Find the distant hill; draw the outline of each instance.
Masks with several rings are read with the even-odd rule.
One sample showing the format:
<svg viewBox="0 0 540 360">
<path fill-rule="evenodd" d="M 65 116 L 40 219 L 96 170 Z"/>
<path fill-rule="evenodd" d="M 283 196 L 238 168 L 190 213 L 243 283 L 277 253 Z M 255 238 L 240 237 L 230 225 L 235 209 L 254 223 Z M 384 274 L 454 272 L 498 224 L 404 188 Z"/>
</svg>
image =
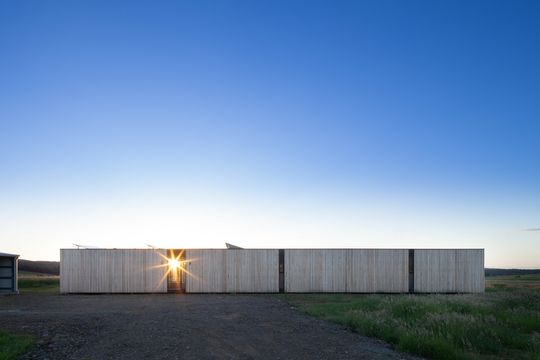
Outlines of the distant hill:
<svg viewBox="0 0 540 360">
<path fill-rule="evenodd" d="M 486 268 L 485 271 L 485 275 L 487 276 L 491 276 L 506 275 L 508 276 L 515 275 L 540 274 L 540 269 L 508 269 L 490 268 Z"/>
<path fill-rule="evenodd" d="M 19 262 L 19 270 L 22 271 L 52 275 L 59 275 L 59 262 L 55 261 L 38 261 L 22 260 L 22 258 Z M 511 269 L 489 268 L 485 268 L 485 276 L 512 275 L 540 274 L 540 269 Z"/>
<path fill-rule="evenodd" d="M 56 261 L 34 261 L 19 259 L 18 265 L 19 271 L 24 271 L 28 272 L 45 274 L 52 275 L 59 275 L 60 262 Z"/>
</svg>

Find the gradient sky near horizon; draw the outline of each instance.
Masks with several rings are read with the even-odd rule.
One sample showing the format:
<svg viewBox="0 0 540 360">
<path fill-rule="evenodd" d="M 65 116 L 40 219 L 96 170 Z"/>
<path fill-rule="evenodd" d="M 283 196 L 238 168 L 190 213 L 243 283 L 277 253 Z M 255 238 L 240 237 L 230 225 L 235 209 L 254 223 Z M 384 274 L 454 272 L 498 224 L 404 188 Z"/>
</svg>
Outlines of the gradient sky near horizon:
<svg viewBox="0 0 540 360">
<path fill-rule="evenodd" d="M 0 2 L 0 252 L 17 253 L 30 260 L 59 260 L 59 248 L 73 247 L 73 243 L 101 247 L 223 247 L 225 241 L 245 247 L 398 247 L 486 248 L 486 267 L 540 267 L 540 225 L 540 3 L 536 1 L 159 1 L 6 1 Z"/>
</svg>

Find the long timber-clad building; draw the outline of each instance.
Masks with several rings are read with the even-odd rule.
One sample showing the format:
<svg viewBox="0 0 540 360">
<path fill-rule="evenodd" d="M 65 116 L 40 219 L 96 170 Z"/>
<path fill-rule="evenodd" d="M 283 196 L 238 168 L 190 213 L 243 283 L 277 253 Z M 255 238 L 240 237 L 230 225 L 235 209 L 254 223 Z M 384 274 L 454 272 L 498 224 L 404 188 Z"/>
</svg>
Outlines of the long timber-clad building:
<svg viewBox="0 0 540 360">
<path fill-rule="evenodd" d="M 174 292 L 197 293 L 366 293 L 471 293 L 484 292 L 484 249 L 61 249 L 60 282 L 62 293 L 159 293 Z"/>
</svg>

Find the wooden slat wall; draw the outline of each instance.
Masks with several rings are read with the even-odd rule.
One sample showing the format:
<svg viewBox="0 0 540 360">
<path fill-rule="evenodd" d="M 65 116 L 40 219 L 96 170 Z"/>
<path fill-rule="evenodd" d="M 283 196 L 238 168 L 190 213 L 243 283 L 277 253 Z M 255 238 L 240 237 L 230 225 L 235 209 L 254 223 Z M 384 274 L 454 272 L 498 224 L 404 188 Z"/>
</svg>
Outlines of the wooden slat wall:
<svg viewBox="0 0 540 360">
<path fill-rule="evenodd" d="M 408 249 L 285 249 L 285 292 L 351 292 L 356 293 L 391 292 L 407 292 L 409 284 L 408 263 Z M 159 255 L 166 256 L 166 250 L 101 249 L 61 250 L 61 293 L 118 293 L 167 292 L 166 268 L 166 260 Z M 189 274 L 186 278 L 186 292 L 217 293 L 240 292 L 279 292 L 279 251 L 275 249 L 244 249 L 240 250 L 212 249 L 186 249 L 187 270 Z M 480 249 L 417 249 L 414 253 L 414 292 L 483 292 L 485 287 L 484 268 L 484 251 Z"/>
<path fill-rule="evenodd" d="M 62 249 L 61 253 L 60 272 L 60 292 L 65 293 L 159 293 L 167 292 L 167 284 L 165 276 L 167 269 L 165 265 L 166 261 L 161 255 L 166 256 L 166 250 L 128 249 Z"/>
<path fill-rule="evenodd" d="M 408 267 L 409 261 L 408 254 L 408 250 L 400 249 L 354 249 L 350 251 L 347 276 L 347 292 L 365 292 L 369 293 L 376 292 L 399 293 L 408 291 Z"/>
<path fill-rule="evenodd" d="M 285 250 L 285 292 L 406 292 L 408 288 L 408 250 L 380 249 L 301 249 L 296 250 Z"/>
<path fill-rule="evenodd" d="M 346 266 L 347 250 L 327 250 L 305 249 L 299 249 L 297 250 L 285 250 L 285 257 L 284 261 L 285 269 L 285 292 L 346 292 Z"/>
<path fill-rule="evenodd" d="M 278 250 L 258 249 L 237 249 L 233 250 L 221 249 L 202 249 L 198 250 L 190 249 L 186 251 L 187 269 L 188 273 L 186 285 L 186 292 L 191 293 L 220 293 L 243 292 L 251 293 L 262 292 L 279 292 L 278 255 Z"/>
<path fill-rule="evenodd" d="M 225 268 L 226 258 L 225 260 L 226 250 L 186 250 L 185 260 L 187 261 L 186 268 L 187 272 L 186 283 L 186 292 L 226 292 L 226 277 Z"/>
<path fill-rule="evenodd" d="M 415 271 L 414 276 L 415 292 L 484 292 L 485 286 L 484 263 L 484 249 L 417 249 L 414 256 L 415 262 Z"/>
</svg>

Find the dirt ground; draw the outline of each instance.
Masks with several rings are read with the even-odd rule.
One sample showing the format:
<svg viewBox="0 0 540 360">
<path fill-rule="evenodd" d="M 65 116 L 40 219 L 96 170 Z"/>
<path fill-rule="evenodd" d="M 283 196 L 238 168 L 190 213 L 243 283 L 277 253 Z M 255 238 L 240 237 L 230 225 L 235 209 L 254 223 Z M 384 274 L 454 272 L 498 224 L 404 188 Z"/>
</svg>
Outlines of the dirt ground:
<svg viewBox="0 0 540 360">
<path fill-rule="evenodd" d="M 272 295 L 116 295 L 84 295 L 25 294 L 17 296 L 0 296 L 0 329 L 16 333 L 35 334 L 38 339 L 36 344 L 24 359 L 210 359 L 391 359 L 412 358 L 392 351 L 385 343 L 361 336 L 346 329 L 302 314 L 287 303 Z"/>
</svg>

